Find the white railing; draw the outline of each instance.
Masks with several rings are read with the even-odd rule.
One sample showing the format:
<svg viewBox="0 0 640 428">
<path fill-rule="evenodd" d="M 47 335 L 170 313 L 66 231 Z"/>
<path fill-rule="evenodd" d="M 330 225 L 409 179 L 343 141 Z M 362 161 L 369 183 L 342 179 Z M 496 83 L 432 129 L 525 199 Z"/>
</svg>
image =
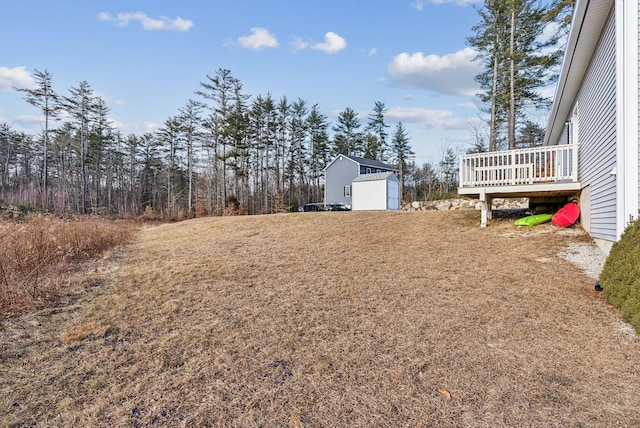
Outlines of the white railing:
<svg viewBox="0 0 640 428">
<path fill-rule="evenodd" d="M 561 183 L 578 181 L 578 145 L 561 145 L 472 154 L 462 155 L 460 161 L 460 187 L 474 187 L 516 185 L 543 183 Z"/>
</svg>

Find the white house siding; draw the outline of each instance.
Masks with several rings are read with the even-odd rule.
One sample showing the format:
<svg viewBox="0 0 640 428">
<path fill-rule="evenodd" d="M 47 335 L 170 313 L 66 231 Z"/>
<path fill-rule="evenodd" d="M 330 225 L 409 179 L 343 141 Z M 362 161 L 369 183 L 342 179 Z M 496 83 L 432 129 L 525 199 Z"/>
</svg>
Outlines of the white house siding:
<svg viewBox="0 0 640 428">
<path fill-rule="evenodd" d="M 590 186 L 590 233 L 593 237 L 612 241 L 616 241 L 616 175 L 612 173 L 616 165 L 616 56 L 614 14 L 610 14 L 577 98 L 578 119 L 579 171 L 581 184 Z"/>
</svg>

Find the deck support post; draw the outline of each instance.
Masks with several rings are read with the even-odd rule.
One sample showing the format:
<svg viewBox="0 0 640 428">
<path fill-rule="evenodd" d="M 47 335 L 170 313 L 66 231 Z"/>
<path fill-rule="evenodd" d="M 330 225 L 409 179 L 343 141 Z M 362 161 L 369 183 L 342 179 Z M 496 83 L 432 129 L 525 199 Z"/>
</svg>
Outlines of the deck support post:
<svg viewBox="0 0 640 428">
<path fill-rule="evenodd" d="M 490 221 L 492 217 L 492 197 L 486 194 L 485 190 L 481 190 L 479 196 L 479 200 L 481 204 L 481 227 L 487 227 L 489 219 Z"/>
</svg>

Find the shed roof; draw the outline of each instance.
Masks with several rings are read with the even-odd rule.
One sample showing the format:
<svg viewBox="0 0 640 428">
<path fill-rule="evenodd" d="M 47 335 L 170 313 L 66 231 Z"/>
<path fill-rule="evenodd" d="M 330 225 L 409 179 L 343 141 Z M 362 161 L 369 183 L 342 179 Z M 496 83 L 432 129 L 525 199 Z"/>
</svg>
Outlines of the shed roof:
<svg viewBox="0 0 640 428">
<path fill-rule="evenodd" d="M 343 155 L 346 157 L 360 164 L 360 165 L 386 169 L 391 170 L 397 171 L 397 167 L 390 165 L 380 161 L 359 157 L 348 155 Z"/>
<path fill-rule="evenodd" d="M 394 173 L 388 171 L 386 172 L 375 173 L 367 174 L 362 174 L 355 178 L 352 182 L 359 182 L 372 181 L 385 180 L 392 177 L 397 181 L 397 179 Z"/>
</svg>

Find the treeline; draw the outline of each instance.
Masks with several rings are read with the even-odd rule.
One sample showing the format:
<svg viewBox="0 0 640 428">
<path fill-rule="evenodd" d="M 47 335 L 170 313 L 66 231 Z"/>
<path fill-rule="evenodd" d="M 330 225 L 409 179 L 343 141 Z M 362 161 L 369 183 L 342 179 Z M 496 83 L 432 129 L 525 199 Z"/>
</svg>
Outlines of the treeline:
<svg viewBox="0 0 640 428">
<path fill-rule="evenodd" d="M 17 89 L 24 94 L 24 99 L 38 109 L 43 119 L 43 133 L 37 136 L 11 130 L 8 124 L 0 122 L 0 198 L 6 204 L 57 213 L 105 214 L 127 217 L 153 212 L 167 218 L 182 218 L 227 212 L 270 213 L 296 209 L 299 204 L 323 201 L 323 169 L 337 153 L 360 156 L 398 165 L 406 196 L 414 198 L 445 191 L 453 182 L 449 171 L 443 184 L 437 165 L 415 166 L 407 132 L 402 123 L 397 123 L 390 135 L 384 116 L 386 109 L 382 102 L 377 101 L 364 126 L 354 109 L 346 108 L 333 126 L 316 104 L 310 105 L 304 100 L 289 101 L 285 96 L 276 101 L 270 94 L 251 97 L 243 92 L 240 80 L 232 76 L 229 70 L 220 69 L 212 76 L 207 76 L 195 92 L 196 99 L 190 99 L 175 115 L 167 118 L 158 132 L 123 136 L 109 119 L 109 107 L 87 82 L 82 82 L 63 96 L 53 90 L 51 73 L 36 70 L 33 75 L 36 85 L 35 89 Z"/>
</svg>

